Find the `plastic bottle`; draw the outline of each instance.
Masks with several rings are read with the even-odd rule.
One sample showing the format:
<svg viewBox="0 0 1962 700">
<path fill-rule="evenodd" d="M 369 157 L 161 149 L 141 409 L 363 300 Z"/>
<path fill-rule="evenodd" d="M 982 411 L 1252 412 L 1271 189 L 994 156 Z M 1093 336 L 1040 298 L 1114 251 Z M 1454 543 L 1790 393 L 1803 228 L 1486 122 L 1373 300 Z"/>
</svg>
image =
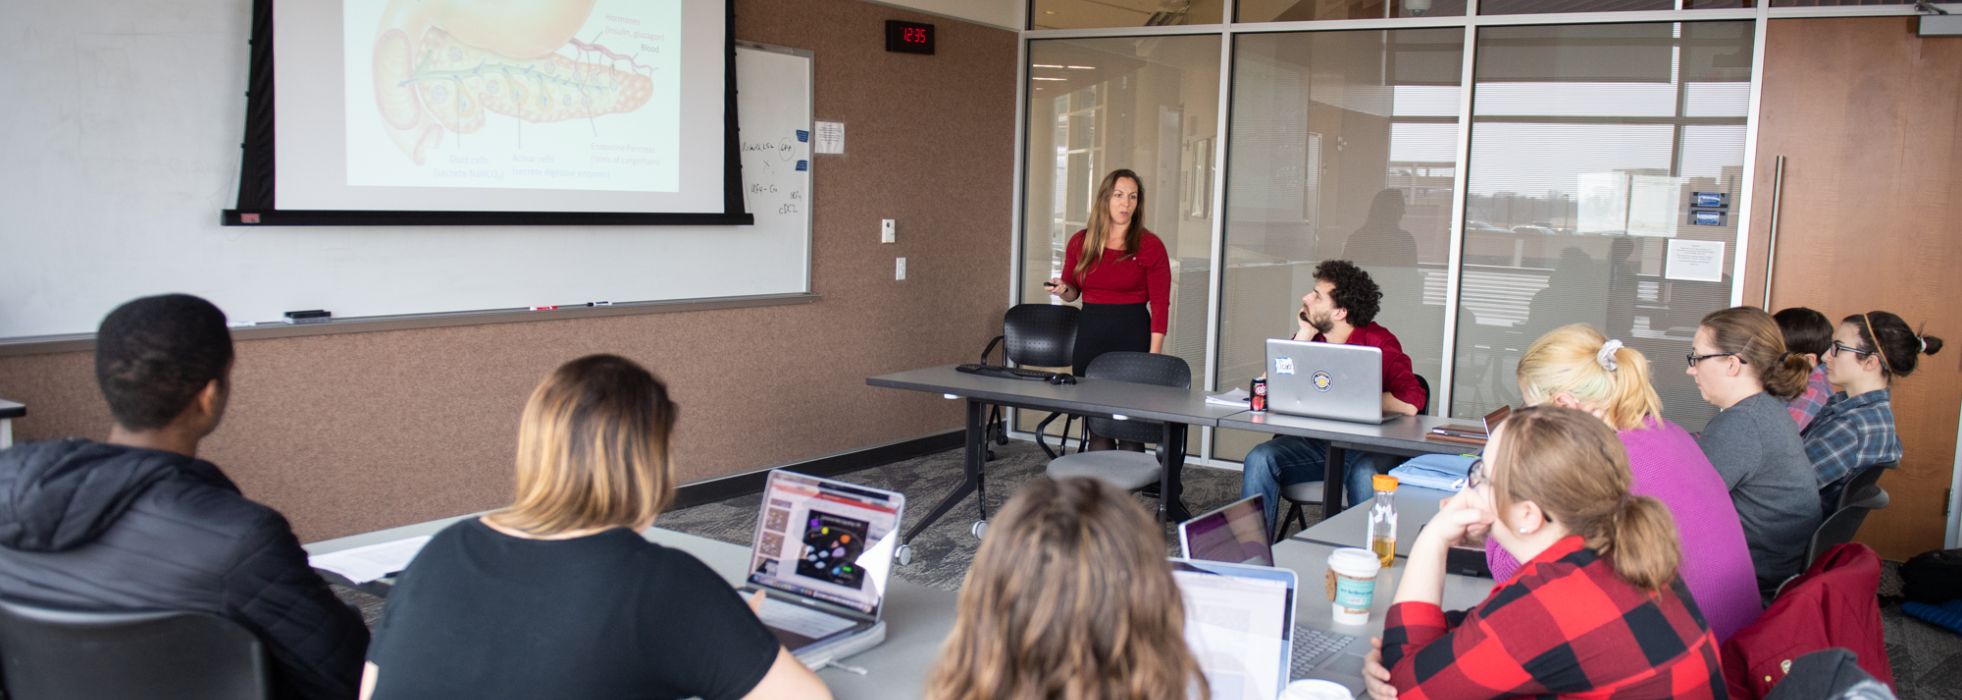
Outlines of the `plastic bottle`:
<svg viewBox="0 0 1962 700">
<path fill-rule="evenodd" d="M 1379 559 L 1383 567 L 1388 568 L 1394 563 L 1397 535 L 1397 515 L 1394 503 L 1394 495 L 1399 483 L 1397 477 L 1381 474 L 1373 476 L 1374 501 L 1369 514 L 1369 548 Z"/>
</svg>

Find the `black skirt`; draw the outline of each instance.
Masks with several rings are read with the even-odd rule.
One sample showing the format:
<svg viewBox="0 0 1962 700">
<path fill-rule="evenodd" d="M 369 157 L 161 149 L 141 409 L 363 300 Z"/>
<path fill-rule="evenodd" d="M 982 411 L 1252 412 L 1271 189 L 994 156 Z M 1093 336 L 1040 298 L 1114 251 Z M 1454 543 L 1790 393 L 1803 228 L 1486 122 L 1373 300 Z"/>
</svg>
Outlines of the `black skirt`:
<svg viewBox="0 0 1962 700">
<path fill-rule="evenodd" d="M 1148 352 L 1150 348 L 1150 318 L 1147 304 L 1094 304 L 1084 303 L 1079 317 L 1073 355 L 1073 373 L 1082 377 L 1091 360 L 1107 352 L 1122 351 Z"/>
</svg>

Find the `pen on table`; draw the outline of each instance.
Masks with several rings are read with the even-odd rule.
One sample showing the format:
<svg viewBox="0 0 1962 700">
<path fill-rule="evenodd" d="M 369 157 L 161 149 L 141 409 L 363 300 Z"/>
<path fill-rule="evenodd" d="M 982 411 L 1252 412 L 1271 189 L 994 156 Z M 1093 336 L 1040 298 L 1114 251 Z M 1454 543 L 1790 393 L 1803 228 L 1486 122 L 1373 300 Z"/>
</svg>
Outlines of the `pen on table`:
<svg viewBox="0 0 1962 700">
<path fill-rule="evenodd" d="M 576 304 L 550 305 L 543 305 L 528 307 L 533 311 L 540 311 L 555 310 L 565 308 L 598 307 L 607 306 L 611 306 L 613 302 L 607 301 L 595 301 Z"/>
</svg>

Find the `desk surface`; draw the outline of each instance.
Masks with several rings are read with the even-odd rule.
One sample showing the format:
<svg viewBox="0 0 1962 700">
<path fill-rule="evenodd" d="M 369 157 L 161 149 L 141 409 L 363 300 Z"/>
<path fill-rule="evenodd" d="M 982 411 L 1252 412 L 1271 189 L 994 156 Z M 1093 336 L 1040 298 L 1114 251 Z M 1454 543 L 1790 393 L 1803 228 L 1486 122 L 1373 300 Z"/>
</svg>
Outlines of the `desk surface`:
<svg viewBox="0 0 1962 700">
<path fill-rule="evenodd" d="M 1465 424 L 1464 420 L 1422 415 L 1399 418 L 1382 424 L 1372 424 L 1313 418 L 1270 412 L 1257 413 L 1246 412 L 1219 420 L 1217 427 L 1328 440 L 1349 447 L 1398 454 L 1444 453 L 1455 454 L 1477 450 L 1475 446 L 1428 439 L 1429 431 L 1435 427 L 1448 424 Z"/>
<path fill-rule="evenodd" d="M 927 674 L 938 655 L 942 641 L 950 635 L 954 623 L 957 594 L 915 584 L 896 577 L 890 582 L 886 606 L 887 638 L 877 647 L 845 659 L 841 663 L 866 670 L 863 676 L 836 668 L 826 668 L 818 673 L 837 698 L 920 698 Z M 749 551 L 745 547 L 654 527 L 643 534 L 648 540 L 690 553 L 724 577 L 732 586 L 742 584 Z M 304 545 L 309 554 L 320 554 L 434 533 L 452 523 L 478 514 L 472 514 Z"/>
<path fill-rule="evenodd" d="M 9 419 L 22 417 L 26 415 L 26 408 L 24 404 L 4 399 L 0 399 L 0 419 Z"/>
<path fill-rule="evenodd" d="M 1324 588 L 1328 557 L 1337 547 L 1324 543 L 1294 539 L 1275 545 L 1276 565 L 1295 570 L 1298 576 L 1296 623 L 1319 629 L 1374 636 L 1381 636 L 1385 617 L 1394 597 L 1397 584 L 1405 568 L 1401 558 L 1393 566 L 1383 570 L 1378 577 L 1373 605 L 1368 623 L 1361 627 L 1334 624 L 1330 602 Z M 1490 593 L 1494 581 L 1489 579 L 1452 574 L 1447 574 L 1443 594 L 1443 608 L 1450 610 L 1466 609 L 1480 602 Z"/>
<path fill-rule="evenodd" d="M 1411 486 L 1400 486 L 1395 495 L 1395 502 L 1398 518 L 1396 555 L 1401 557 L 1407 554 L 1418 532 L 1440 510 L 1440 500 L 1453 495 L 1449 492 Z M 1345 547 L 1367 548 L 1369 506 L 1361 506 L 1347 509 L 1296 534 L 1292 539 Z"/>
<path fill-rule="evenodd" d="M 994 377 L 958 372 L 953 364 L 870 377 L 866 380 L 870 386 L 955 395 L 987 402 L 1040 408 L 1075 414 L 1100 415 L 1123 415 L 1129 418 L 1192 425 L 1217 426 L 1220 419 L 1246 412 L 1243 408 L 1206 404 L 1204 391 L 1081 377 L 1074 385 L 1052 385 L 1045 382 Z"/>
</svg>

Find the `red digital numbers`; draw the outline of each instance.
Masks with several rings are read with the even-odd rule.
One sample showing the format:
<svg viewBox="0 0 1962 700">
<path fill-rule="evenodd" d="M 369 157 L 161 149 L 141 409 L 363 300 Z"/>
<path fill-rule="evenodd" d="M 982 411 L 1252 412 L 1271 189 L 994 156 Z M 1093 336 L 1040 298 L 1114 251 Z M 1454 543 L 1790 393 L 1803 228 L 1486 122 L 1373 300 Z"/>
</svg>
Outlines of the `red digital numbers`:
<svg viewBox="0 0 1962 700">
<path fill-rule="evenodd" d="M 911 27 L 902 29 L 902 40 L 908 43 L 919 44 L 927 43 L 928 39 L 927 30 L 923 28 Z"/>
</svg>

